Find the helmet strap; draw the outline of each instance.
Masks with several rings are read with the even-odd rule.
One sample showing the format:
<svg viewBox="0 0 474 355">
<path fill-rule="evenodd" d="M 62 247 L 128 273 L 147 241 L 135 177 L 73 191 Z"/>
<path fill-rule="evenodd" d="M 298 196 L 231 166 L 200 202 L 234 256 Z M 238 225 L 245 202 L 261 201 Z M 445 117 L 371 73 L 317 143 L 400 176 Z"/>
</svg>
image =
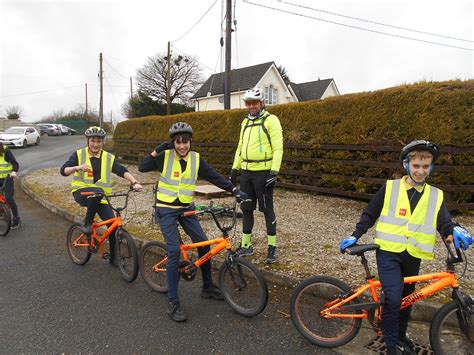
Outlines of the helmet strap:
<svg viewBox="0 0 474 355">
<path fill-rule="evenodd" d="M 426 178 L 423 182 L 416 182 L 414 178 L 412 176 L 410 168 L 408 159 L 406 157 L 403 162 L 404 167 L 408 175 L 411 180 L 415 185 L 416 186 L 421 186 L 425 185 L 426 181 L 425 182 Z M 430 167 L 427 178 L 430 176 L 434 166 L 433 162 L 430 166 Z"/>
</svg>

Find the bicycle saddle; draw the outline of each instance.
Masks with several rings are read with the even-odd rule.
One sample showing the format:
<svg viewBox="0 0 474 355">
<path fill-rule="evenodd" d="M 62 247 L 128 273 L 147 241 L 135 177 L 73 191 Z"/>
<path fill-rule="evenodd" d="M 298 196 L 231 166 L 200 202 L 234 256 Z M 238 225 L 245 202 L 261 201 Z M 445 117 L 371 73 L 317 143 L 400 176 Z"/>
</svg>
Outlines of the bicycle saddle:
<svg viewBox="0 0 474 355">
<path fill-rule="evenodd" d="M 381 247 L 377 244 L 363 244 L 361 245 L 355 245 L 351 247 L 346 248 L 345 250 L 347 254 L 353 255 L 360 256 L 364 254 L 365 252 L 378 249 Z"/>
</svg>

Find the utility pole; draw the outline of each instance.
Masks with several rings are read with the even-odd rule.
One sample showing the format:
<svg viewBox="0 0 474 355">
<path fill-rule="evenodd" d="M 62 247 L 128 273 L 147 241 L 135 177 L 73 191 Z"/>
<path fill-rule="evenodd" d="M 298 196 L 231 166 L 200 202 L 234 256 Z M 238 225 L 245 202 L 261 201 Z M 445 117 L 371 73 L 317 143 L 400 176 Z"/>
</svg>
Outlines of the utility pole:
<svg viewBox="0 0 474 355">
<path fill-rule="evenodd" d="M 102 129 L 103 119 L 103 76 L 102 57 L 102 53 L 100 53 L 100 58 L 99 56 L 100 64 L 100 71 L 99 75 L 100 83 L 100 94 L 99 113 L 99 125 Z"/>
<path fill-rule="evenodd" d="M 133 90 L 132 81 L 132 77 L 130 77 L 130 99 L 134 98 L 133 97 Z"/>
<path fill-rule="evenodd" d="M 167 81 L 166 79 L 167 87 L 167 115 L 170 115 L 171 111 L 170 92 L 170 62 L 171 56 L 170 43 L 168 40 L 167 55 Z"/>
<path fill-rule="evenodd" d="M 224 109 L 230 109 L 230 98 L 231 76 L 231 34 L 232 30 L 231 26 L 232 12 L 232 8 L 231 4 L 232 0 L 226 0 L 226 19 L 225 54 L 225 73 L 224 96 Z"/>
<path fill-rule="evenodd" d="M 87 83 L 85 83 L 85 117 L 87 125 L 87 127 L 89 127 L 89 123 L 88 108 L 88 92 Z"/>
</svg>

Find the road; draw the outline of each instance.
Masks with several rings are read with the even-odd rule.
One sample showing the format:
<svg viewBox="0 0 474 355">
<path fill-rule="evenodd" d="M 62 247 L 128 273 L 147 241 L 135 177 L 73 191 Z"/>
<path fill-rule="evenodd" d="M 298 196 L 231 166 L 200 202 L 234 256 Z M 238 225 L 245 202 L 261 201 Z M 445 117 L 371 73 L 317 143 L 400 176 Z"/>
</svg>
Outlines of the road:
<svg viewBox="0 0 474 355">
<path fill-rule="evenodd" d="M 234 313 L 225 302 L 200 299 L 200 280 L 180 283 L 181 300 L 188 310 L 189 318 L 186 323 L 175 323 L 166 316 L 167 302 L 166 296 L 151 291 L 139 276 L 135 282 L 127 283 L 121 279 L 118 271 L 96 255 L 84 266 L 78 266 L 72 263 L 68 257 L 65 245 L 65 234 L 70 223 L 43 208 L 23 193 L 16 184 L 16 196 L 23 223 L 21 228 L 0 239 L 0 354 L 40 352 L 59 353 L 242 353 L 281 354 L 295 353 L 352 354 L 365 354 L 369 351 L 364 347 L 375 334 L 364 329 L 353 343 L 337 349 L 324 349 L 315 347 L 303 339 L 294 328 L 288 316 L 288 303 L 290 290 L 277 285 L 270 285 L 270 299 L 266 311 L 251 320 Z M 38 147 L 30 147 L 12 151 L 20 162 L 22 174 L 41 168 L 61 165 L 73 151 L 84 143 L 83 137 L 46 137 Z"/>
</svg>

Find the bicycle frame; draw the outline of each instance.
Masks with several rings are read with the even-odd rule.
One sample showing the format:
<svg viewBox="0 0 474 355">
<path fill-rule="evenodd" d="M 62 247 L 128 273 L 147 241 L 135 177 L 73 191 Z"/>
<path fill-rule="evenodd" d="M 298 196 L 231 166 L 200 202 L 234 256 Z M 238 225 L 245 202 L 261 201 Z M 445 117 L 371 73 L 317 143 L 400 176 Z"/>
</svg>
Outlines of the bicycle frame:
<svg viewBox="0 0 474 355">
<path fill-rule="evenodd" d="M 97 241 L 100 247 L 111 233 L 112 234 L 114 232 L 120 227 L 122 226 L 122 220 L 120 216 L 115 217 L 98 223 L 92 223 L 92 230 L 93 228 L 92 235 L 93 239 L 92 244 L 88 243 L 81 243 L 77 241 L 81 239 L 82 234 L 78 237 L 76 241 L 74 241 L 74 246 L 89 246 L 94 245 L 94 240 L 98 240 Z M 97 229 L 103 226 L 107 226 L 107 228 L 103 234 L 98 237 Z"/>
</svg>

